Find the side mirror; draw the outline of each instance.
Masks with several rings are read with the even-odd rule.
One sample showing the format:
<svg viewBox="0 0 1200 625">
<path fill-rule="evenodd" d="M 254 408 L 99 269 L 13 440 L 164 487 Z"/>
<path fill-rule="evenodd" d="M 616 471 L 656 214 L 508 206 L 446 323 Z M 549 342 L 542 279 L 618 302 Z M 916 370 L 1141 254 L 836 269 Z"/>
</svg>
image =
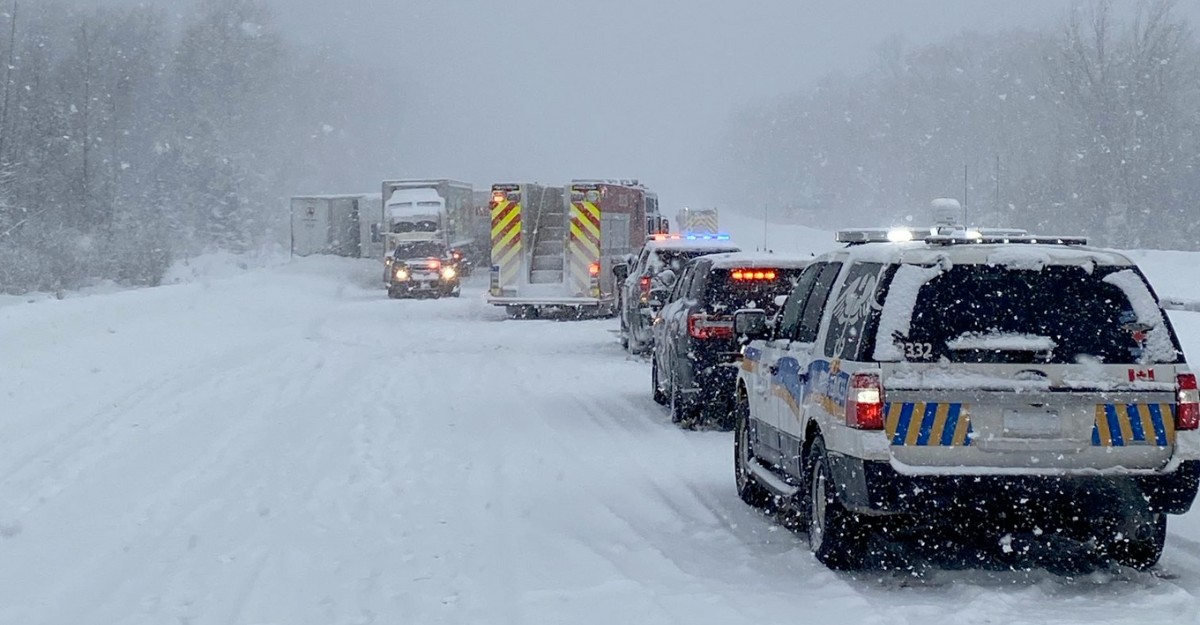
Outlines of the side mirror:
<svg viewBox="0 0 1200 625">
<path fill-rule="evenodd" d="M 611 269 L 612 274 L 618 282 L 623 281 L 627 278 L 630 269 L 628 264 L 623 262 L 618 262 L 613 265 Z"/>
<path fill-rule="evenodd" d="M 787 295 L 779 295 L 774 298 L 774 302 L 777 308 L 782 309 L 785 304 L 788 297 Z"/>
<path fill-rule="evenodd" d="M 734 329 L 736 334 L 750 340 L 765 339 L 769 337 L 770 329 L 765 311 L 758 309 L 743 309 L 734 313 Z"/>
</svg>

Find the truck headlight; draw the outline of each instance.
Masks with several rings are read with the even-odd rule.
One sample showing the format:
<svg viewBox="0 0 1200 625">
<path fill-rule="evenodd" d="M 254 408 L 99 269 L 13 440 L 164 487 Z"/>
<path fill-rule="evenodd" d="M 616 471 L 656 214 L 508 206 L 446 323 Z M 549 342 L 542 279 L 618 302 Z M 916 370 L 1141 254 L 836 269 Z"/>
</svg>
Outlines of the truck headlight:
<svg viewBox="0 0 1200 625">
<path fill-rule="evenodd" d="M 449 266 L 445 266 L 441 271 L 441 275 L 444 280 L 451 280 L 455 278 L 457 274 L 455 269 Z"/>
<path fill-rule="evenodd" d="M 397 281 L 405 281 L 409 279 L 409 271 L 405 268 L 399 268 L 395 270 L 394 276 Z"/>
</svg>

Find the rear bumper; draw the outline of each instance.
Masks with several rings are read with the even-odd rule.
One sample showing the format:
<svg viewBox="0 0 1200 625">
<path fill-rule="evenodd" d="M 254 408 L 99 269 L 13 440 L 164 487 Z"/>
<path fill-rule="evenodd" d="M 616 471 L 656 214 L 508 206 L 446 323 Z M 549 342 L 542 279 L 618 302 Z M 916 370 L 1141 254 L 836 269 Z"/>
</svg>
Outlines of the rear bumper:
<svg viewBox="0 0 1200 625">
<path fill-rule="evenodd" d="M 441 279 L 421 279 L 398 281 L 389 279 L 384 282 L 388 287 L 397 291 L 431 291 L 435 290 L 446 291 L 451 291 L 460 287 L 460 281 L 456 278 L 451 280 Z"/>
<path fill-rule="evenodd" d="M 838 454 L 830 454 L 830 463 L 842 502 L 851 509 L 870 514 L 919 514 L 926 519 L 943 515 L 954 518 L 954 513 L 988 513 L 1042 507 L 1074 506 L 1086 511 L 1145 506 L 1148 511 L 1182 515 L 1190 509 L 1200 483 L 1200 461 L 1183 461 L 1174 472 L 1153 474 L 1046 476 L 1014 475 L 905 475 L 897 472 L 888 462 L 863 460 Z"/>
<path fill-rule="evenodd" d="M 527 306 L 550 307 L 597 307 L 611 305 L 616 301 L 612 298 L 545 297 L 501 296 L 495 296 L 487 294 L 484 299 L 490 304 L 498 306 Z"/>
</svg>

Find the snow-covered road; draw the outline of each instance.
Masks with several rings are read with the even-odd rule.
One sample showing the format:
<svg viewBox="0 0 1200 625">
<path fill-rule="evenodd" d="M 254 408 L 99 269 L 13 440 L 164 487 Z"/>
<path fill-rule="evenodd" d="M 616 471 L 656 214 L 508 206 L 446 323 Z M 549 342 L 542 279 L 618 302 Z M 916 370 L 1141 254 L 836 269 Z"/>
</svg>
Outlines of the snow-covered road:
<svg viewBox="0 0 1200 625">
<path fill-rule="evenodd" d="M 856 578 L 832 572 L 814 562 L 803 539 L 743 505 L 733 491 L 729 434 L 679 431 L 650 399 L 648 365 L 625 356 L 612 334 L 616 322 L 509 321 L 479 299 L 483 282 L 473 282 L 461 299 L 390 302 L 374 284 L 379 268 L 369 261 L 314 258 L 234 276 L 160 288 L 0 307 L 0 625 L 214 624 L 635 623 L 1200 623 L 1200 513 L 1174 518 L 1164 560 L 1155 573 L 1105 572 L 1068 580 L 1045 573 L 935 572 L 918 579 L 879 573 Z M 1200 358 L 1200 313 L 1175 313 L 1188 352 Z"/>
</svg>

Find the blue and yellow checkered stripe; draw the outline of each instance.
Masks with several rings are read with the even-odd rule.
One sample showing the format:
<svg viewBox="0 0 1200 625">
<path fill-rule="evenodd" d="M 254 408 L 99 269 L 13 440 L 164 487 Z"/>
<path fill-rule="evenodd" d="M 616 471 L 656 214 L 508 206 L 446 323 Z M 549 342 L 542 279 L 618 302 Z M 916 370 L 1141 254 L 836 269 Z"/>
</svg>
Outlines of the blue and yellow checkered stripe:
<svg viewBox="0 0 1200 625">
<path fill-rule="evenodd" d="M 1129 445 L 1155 445 L 1161 447 L 1175 444 L 1175 406 L 1171 404 L 1107 404 L 1096 406 L 1095 423 L 1092 433 L 1092 445 L 1104 447 L 1121 447 Z"/>
<path fill-rule="evenodd" d="M 963 403 L 908 402 L 902 403 L 889 403 L 884 404 L 885 420 L 885 431 L 893 446 L 936 446 L 947 447 L 971 445 L 972 430 L 967 408 Z"/>
</svg>

